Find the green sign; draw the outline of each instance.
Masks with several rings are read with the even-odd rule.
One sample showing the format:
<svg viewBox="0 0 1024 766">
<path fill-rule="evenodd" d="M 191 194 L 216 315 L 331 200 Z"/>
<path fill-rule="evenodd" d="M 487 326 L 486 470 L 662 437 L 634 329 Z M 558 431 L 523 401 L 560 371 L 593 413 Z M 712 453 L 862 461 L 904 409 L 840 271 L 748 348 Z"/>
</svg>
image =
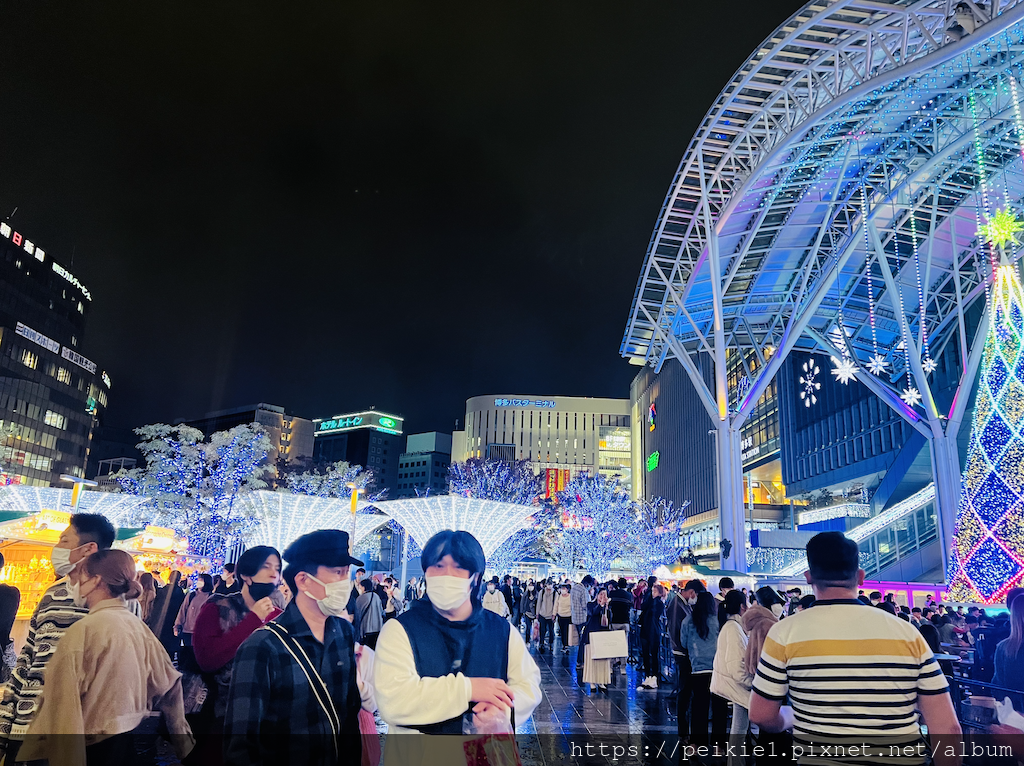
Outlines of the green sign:
<svg viewBox="0 0 1024 766">
<path fill-rule="evenodd" d="M 395 428 L 397 422 L 393 419 L 388 417 L 380 417 L 379 420 L 379 424 L 387 428 Z"/>
<path fill-rule="evenodd" d="M 652 472 L 658 467 L 660 459 L 660 451 L 655 451 L 648 457 L 646 465 L 648 472 Z"/>
</svg>

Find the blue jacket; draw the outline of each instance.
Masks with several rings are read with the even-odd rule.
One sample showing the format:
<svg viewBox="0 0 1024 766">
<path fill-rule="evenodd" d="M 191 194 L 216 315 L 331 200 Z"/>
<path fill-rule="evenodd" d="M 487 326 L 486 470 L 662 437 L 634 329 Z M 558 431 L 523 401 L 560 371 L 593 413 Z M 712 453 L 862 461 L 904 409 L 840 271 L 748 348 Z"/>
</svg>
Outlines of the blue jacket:
<svg viewBox="0 0 1024 766">
<path fill-rule="evenodd" d="M 687 615 L 680 627 L 680 647 L 688 652 L 693 673 L 708 672 L 712 671 L 720 627 L 716 615 L 712 615 L 708 622 L 708 632 L 707 637 L 702 639 L 699 635 L 694 624 L 692 615 Z"/>
<path fill-rule="evenodd" d="M 1000 642 L 996 648 L 994 660 L 994 675 L 991 682 L 995 685 L 1020 691 L 1024 691 L 1024 657 L 1021 652 L 1014 656 L 1009 654 L 1008 647 L 1009 638 Z"/>
</svg>

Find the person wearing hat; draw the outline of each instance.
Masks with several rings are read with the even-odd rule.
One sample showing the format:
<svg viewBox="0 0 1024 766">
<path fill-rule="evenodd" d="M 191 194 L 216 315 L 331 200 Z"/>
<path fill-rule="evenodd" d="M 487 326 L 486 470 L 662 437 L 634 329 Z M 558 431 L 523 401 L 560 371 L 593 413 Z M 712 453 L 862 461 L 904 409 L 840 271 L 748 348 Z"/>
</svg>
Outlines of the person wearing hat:
<svg viewBox="0 0 1024 766">
<path fill-rule="evenodd" d="M 499 581 L 496 575 L 486 585 L 486 591 L 483 596 L 482 604 L 483 608 L 496 614 L 501 617 L 508 619 L 510 615 L 507 602 L 503 594 L 498 588 Z"/>
<path fill-rule="evenodd" d="M 349 554 L 349 534 L 339 530 L 318 530 L 299 537 L 283 552 L 286 565 L 283 576 L 294 596 L 283 613 L 251 634 L 240 647 L 235 659 L 225 719 L 224 758 L 226 766 L 249 766 L 277 764 L 303 764 L 307 766 L 360 766 L 362 747 L 357 718 L 362 701 L 357 683 L 354 628 L 343 617 L 351 593 L 350 564 L 363 565 Z"/>
<path fill-rule="evenodd" d="M 483 607 L 477 596 L 486 561 L 481 545 L 469 532 L 446 530 L 436 534 L 422 547 L 421 564 L 427 585 L 425 598 L 413 602 L 405 612 L 385 624 L 379 636 L 374 671 L 374 689 L 381 716 L 390 728 L 385 750 L 385 763 L 466 763 L 459 737 L 421 738 L 391 736 L 397 733 L 462 734 L 466 717 L 476 726 L 524 724 L 541 701 L 540 672 L 518 631 L 512 630 L 509 622 Z M 431 750 L 431 760 L 422 759 L 425 748 Z M 447 754 L 445 747 L 456 748 Z"/>
</svg>

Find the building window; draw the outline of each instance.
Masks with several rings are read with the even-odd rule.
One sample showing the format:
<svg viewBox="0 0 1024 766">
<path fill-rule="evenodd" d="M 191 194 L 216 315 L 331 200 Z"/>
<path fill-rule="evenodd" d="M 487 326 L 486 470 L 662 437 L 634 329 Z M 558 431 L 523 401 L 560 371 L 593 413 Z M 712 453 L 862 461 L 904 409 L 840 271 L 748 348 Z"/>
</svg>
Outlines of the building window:
<svg viewBox="0 0 1024 766">
<path fill-rule="evenodd" d="M 44 424 L 65 430 L 66 430 L 66 417 L 51 410 L 47 410 L 44 417 Z"/>
<path fill-rule="evenodd" d="M 36 369 L 38 365 L 38 356 L 34 353 L 26 349 L 23 349 L 20 356 L 20 360 L 23 364 L 31 369 Z"/>
<path fill-rule="evenodd" d="M 71 375 L 70 371 L 62 367 L 57 369 L 56 377 L 58 381 L 70 385 L 71 383 Z"/>
</svg>

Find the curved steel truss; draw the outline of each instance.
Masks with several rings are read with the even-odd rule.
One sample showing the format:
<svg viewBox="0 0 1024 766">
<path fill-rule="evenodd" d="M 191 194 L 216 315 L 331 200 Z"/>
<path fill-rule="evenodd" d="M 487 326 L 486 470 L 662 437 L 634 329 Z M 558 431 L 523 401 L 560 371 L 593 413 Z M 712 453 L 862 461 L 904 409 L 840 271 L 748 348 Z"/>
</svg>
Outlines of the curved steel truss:
<svg viewBox="0 0 1024 766">
<path fill-rule="evenodd" d="M 1024 194 L 1021 106 L 1024 72 L 1024 2 L 858 1 L 812 2 L 776 31 L 734 76 L 691 141 L 665 201 L 645 259 L 621 348 L 623 357 L 658 368 L 673 357 L 685 367 L 717 429 L 723 537 L 743 537 L 743 495 L 739 429 L 789 353 L 798 350 L 848 354 L 859 369 L 855 375 L 930 440 L 942 534 L 950 533 L 960 484 L 955 439 L 977 368 L 986 325 L 967 318 L 991 274 L 988 249 L 978 238 L 978 228 L 999 207 L 1019 212 Z M 961 368 L 960 391 L 941 412 L 930 391 L 928 360 L 952 349 Z M 726 359 L 734 351 L 752 352 L 751 386 L 737 399 L 727 390 Z M 699 356 L 707 355 L 715 370 L 713 391 L 698 372 Z M 733 569 L 746 568 L 742 545 L 723 564 Z M 905 404 L 899 390 L 914 387 L 921 393 L 921 404 Z M 881 357 L 876 376 L 865 371 L 870 357 Z"/>
</svg>

